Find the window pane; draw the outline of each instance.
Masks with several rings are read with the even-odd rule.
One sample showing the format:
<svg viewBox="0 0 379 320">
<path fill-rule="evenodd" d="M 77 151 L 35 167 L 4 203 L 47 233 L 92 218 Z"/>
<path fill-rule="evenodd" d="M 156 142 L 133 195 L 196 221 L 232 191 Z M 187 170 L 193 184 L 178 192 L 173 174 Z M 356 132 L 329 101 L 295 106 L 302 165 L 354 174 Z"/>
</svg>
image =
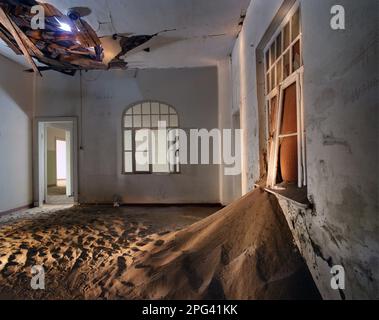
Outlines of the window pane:
<svg viewBox="0 0 379 320">
<path fill-rule="evenodd" d="M 150 115 L 145 115 L 141 118 L 143 118 L 143 127 L 150 127 L 151 125 L 150 119 Z"/>
<path fill-rule="evenodd" d="M 170 115 L 170 127 L 178 127 L 179 123 L 178 122 L 178 116 L 176 115 Z"/>
<path fill-rule="evenodd" d="M 271 65 L 273 65 L 275 63 L 276 59 L 276 46 L 275 41 L 271 46 L 270 53 L 271 61 Z"/>
<path fill-rule="evenodd" d="M 294 137 L 289 137 L 281 139 L 280 150 L 279 154 L 280 156 L 280 168 L 282 180 L 287 183 L 298 183 L 298 155 L 297 136 L 292 136 Z"/>
<path fill-rule="evenodd" d="M 273 138 L 276 129 L 276 125 L 277 109 L 277 96 L 273 97 L 270 102 L 269 118 L 269 122 L 268 126 L 270 138 Z"/>
<path fill-rule="evenodd" d="M 129 108 L 126 113 L 128 115 L 132 115 L 133 113 L 133 108 Z"/>
<path fill-rule="evenodd" d="M 160 117 L 160 121 L 163 122 L 167 123 L 166 124 L 166 127 L 170 126 L 169 125 L 169 116 L 167 115 L 161 115 Z"/>
<path fill-rule="evenodd" d="M 154 101 L 151 105 L 151 113 L 157 115 L 159 115 L 160 112 L 159 107 L 159 103 L 155 102 Z"/>
<path fill-rule="evenodd" d="M 282 63 L 284 63 L 283 67 L 284 65 L 283 72 L 284 70 L 284 75 L 283 79 L 286 79 L 290 74 L 290 55 L 289 50 L 284 56 L 284 62 Z"/>
<path fill-rule="evenodd" d="M 132 153 L 133 152 L 125 152 L 124 155 L 124 169 L 126 173 L 132 173 L 133 171 Z"/>
<path fill-rule="evenodd" d="M 136 152 L 135 154 L 136 168 L 136 172 L 148 172 L 150 171 L 149 158 L 149 153 L 147 152 Z"/>
<path fill-rule="evenodd" d="M 141 105 L 137 105 L 133 107 L 133 114 L 141 114 Z"/>
<path fill-rule="evenodd" d="M 163 104 L 161 104 L 160 107 L 160 113 L 163 114 L 169 114 L 169 110 L 167 105 Z"/>
<path fill-rule="evenodd" d="M 170 107 L 170 114 L 175 115 L 177 114 L 176 110 L 174 108 Z"/>
<path fill-rule="evenodd" d="M 142 112 L 145 116 L 146 115 L 150 114 L 150 103 L 143 103 L 142 108 Z"/>
<path fill-rule="evenodd" d="M 288 47 L 290 43 L 290 27 L 289 22 L 284 28 L 284 44 L 283 51 L 288 48 Z"/>
<path fill-rule="evenodd" d="M 268 71 L 270 66 L 269 51 L 268 49 L 265 56 L 266 62 L 266 71 Z"/>
<path fill-rule="evenodd" d="M 169 167 L 167 158 L 168 154 L 168 145 L 166 141 L 157 140 L 157 142 L 155 146 L 154 151 L 153 171 L 155 173 L 169 173 Z"/>
<path fill-rule="evenodd" d="M 132 131 L 130 130 L 125 130 L 124 133 L 124 151 L 132 151 Z"/>
<path fill-rule="evenodd" d="M 170 172 L 174 173 L 179 172 L 179 155 L 180 157 L 179 150 L 179 146 L 180 148 L 179 141 L 179 131 L 176 129 L 172 130 L 169 130 L 168 136 L 168 158 L 169 168 Z"/>
<path fill-rule="evenodd" d="M 294 41 L 299 34 L 300 32 L 300 13 L 299 8 L 294 15 L 293 14 L 291 26 L 292 34 L 292 41 Z"/>
<path fill-rule="evenodd" d="M 158 127 L 159 115 L 152 115 L 152 121 L 151 125 L 153 128 L 157 128 Z"/>
<path fill-rule="evenodd" d="M 133 127 L 138 128 L 140 128 L 142 125 L 142 120 L 141 115 L 135 115 L 133 116 L 134 120 Z"/>
<path fill-rule="evenodd" d="M 133 122 L 132 124 L 133 117 L 131 116 L 125 116 L 124 119 L 124 126 L 127 128 L 132 128 L 133 126 Z"/>
<path fill-rule="evenodd" d="M 278 62 L 276 66 L 277 70 L 277 86 L 282 80 L 282 57 Z"/>
<path fill-rule="evenodd" d="M 148 129 L 144 129 L 136 131 L 135 136 L 135 143 L 136 151 L 140 152 L 141 151 L 148 151 L 149 149 L 149 144 L 150 130 Z"/>
<path fill-rule="evenodd" d="M 271 73 L 271 90 L 275 88 L 275 68 L 276 67 L 272 68 Z"/>
<path fill-rule="evenodd" d="M 293 72 L 300 68 L 301 64 L 300 47 L 300 40 L 299 40 L 293 45 L 292 50 L 292 60 Z"/>
<path fill-rule="evenodd" d="M 266 90 L 267 92 L 266 91 L 267 94 L 271 92 L 270 81 L 270 73 L 267 73 L 266 78 Z"/>
<path fill-rule="evenodd" d="M 277 35 L 276 44 L 276 58 L 279 58 L 282 52 L 282 35 L 280 32 L 278 36 Z"/>
<path fill-rule="evenodd" d="M 281 134 L 292 134 L 297 132 L 297 96 L 296 83 L 294 83 L 283 91 L 283 111 L 281 127 Z"/>
</svg>

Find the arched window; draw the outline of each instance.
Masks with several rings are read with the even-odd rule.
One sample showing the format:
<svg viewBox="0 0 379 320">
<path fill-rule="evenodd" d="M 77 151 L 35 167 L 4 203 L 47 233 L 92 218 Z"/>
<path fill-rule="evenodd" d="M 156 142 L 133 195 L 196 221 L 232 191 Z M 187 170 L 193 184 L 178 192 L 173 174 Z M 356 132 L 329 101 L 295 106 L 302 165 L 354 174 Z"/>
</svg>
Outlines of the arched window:
<svg viewBox="0 0 379 320">
<path fill-rule="evenodd" d="M 134 105 L 128 108 L 123 115 L 123 170 L 125 174 L 140 173 L 179 173 L 179 149 L 178 134 L 179 120 L 177 112 L 173 107 L 166 104 L 154 101 L 145 101 Z"/>
</svg>

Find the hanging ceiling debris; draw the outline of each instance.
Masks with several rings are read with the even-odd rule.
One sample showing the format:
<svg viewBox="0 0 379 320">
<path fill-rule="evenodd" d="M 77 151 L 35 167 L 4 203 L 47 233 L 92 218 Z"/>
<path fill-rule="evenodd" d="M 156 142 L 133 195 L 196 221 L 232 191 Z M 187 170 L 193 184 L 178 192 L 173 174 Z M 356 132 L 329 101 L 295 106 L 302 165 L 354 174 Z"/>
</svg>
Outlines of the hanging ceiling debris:
<svg viewBox="0 0 379 320">
<path fill-rule="evenodd" d="M 145 44 L 160 33 L 149 35 L 137 35 L 131 36 L 115 35 L 111 36 L 114 41 L 118 41 L 122 51 L 107 63 L 104 63 L 104 50 L 102 43 L 94 30 L 83 18 L 91 13 L 91 9 L 82 7 L 71 8 L 65 15 L 52 5 L 45 3 L 40 3 L 34 0 L 0 0 L 0 38 L 18 55 L 24 55 L 32 67 L 29 71 L 40 73 L 47 70 L 55 70 L 66 74 L 73 75 L 79 70 L 93 70 L 126 69 L 128 64 L 124 59 L 127 53 Z M 37 5 L 43 6 L 45 14 L 45 29 L 33 29 L 31 23 L 33 18 L 32 7 Z M 146 50 L 145 46 L 140 50 Z"/>
<path fill-rule="evenodd" d="M 148 44 L 152 39 L 164 33 L 172 31 L 176 31 L 176 29 L 169 30 L 164 30 L 159 32 L 152 35 L 138 35 L 128 36 L 117 34 L 112 35 L 113 40 L 119 40 L 119 44 L 122 50 L 110 61 L 109 65 L 113 67 L 117 67 L 120 63 L 124 63 L 128 53 L 130 53 L 137 48 L 141 51 L 150 52 L 151 49 Z"/>
</svg>

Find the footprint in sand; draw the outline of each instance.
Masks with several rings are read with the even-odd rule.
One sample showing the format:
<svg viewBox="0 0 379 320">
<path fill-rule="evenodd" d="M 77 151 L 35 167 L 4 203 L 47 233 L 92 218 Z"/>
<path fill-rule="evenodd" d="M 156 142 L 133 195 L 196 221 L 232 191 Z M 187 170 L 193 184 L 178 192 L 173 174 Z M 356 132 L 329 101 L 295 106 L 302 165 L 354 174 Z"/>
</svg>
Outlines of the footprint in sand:
<svg viewBox="0 0 379 320">
<path fill-rule="evenodd" d="M 127 268 L 126 258 L 125 260 L 125 258 L 121 256 L 122 257 L 118 257 L 117 262 L 118 268 L 117 277 L 120 277 Z"/>
<path fill-rule="evenodd" d="M 159 247 L 163 245 L 165 243 L 164 240 L 158 240 L 153 244 L 158 247 Z"/>
</svg>

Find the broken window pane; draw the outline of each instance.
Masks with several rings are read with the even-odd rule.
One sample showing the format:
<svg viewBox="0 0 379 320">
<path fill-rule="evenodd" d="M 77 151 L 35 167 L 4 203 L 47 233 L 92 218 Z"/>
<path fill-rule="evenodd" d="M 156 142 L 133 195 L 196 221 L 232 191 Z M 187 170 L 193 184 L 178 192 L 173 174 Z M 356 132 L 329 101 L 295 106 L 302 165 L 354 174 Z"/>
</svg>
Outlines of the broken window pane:
<svg viewBox="0 0 379 320">
<path fill-rule="evenodd" d="M 300 13 L 299 8 L 294 15 L 293 15 L 291 24 L 292 36 L 292 40 L 293 42 L 300 33 Z"/>
<path fill-rule="evenodd" d="M 131 152 L 125 152 L 124 155 L 124 167 L 125 173 L 132 173 L 133 171 L 133 159 L 132 157 L 133 153 Z"/>
</svg>

